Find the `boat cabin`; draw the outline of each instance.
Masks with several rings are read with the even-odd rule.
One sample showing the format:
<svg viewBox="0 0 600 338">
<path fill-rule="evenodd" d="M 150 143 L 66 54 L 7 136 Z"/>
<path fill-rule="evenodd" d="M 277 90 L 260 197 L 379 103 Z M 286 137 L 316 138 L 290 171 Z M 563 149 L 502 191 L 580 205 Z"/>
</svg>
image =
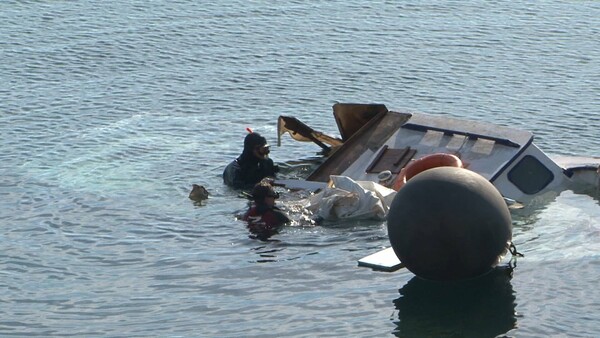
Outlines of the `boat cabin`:
<svg viewBox="0 0 600 338">
<path fill-rule="evenodd" d="M 553 160 L 533 143 L 534 135 L 530 132 L 480 121 L 456 119 L 444 116 L 412 112 L 389 111 L 384 104 L 356 104 L 338 103 L 333 106 L 333 114 L 342 138 L 332 137 L 316 131 L 293 117 L 280 116 L 278 122 L 278 138 L 287 132 L 297 141 L 312 141 L 321 147 L 328 157 L 317 169 L 308 176 L 307 181 L 328 183 L 330 175 L 343 175 L 361 181 L 373 181 L 391 187 L 401 170 L 412 161 L 433 154 L 453 154 L 461 160 L 465 168 L 476 172 L 490 181 L 504 197 L 523 203 L 529 202 L 538 196 L 567 189 L 573 185 L 582 184 L 600 187 L 600 158 L 587 158 L 563 157 Z"/>
</svg>

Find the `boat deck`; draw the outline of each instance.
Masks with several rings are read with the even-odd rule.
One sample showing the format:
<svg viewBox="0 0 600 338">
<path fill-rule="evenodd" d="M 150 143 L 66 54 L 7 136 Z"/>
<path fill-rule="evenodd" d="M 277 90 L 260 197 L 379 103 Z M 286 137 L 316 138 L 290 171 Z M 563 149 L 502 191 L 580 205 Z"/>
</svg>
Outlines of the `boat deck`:
<svg viewBox="0 0 600 338">
<path fill-rule="evenodd" d="M 359 180 L 377 181 L 377 175 L 387 169 L 393 174 L 397 174 L 401 168 L 413 158 L 419 158 L 432 153 L 452 153 L 460 158 L 468 169 L 472 170 L 491 180 L 500 172 L 509 165 L 514 158 L 533 141 L 533 133 L 479 121 L 467 121 L 454 119 L 449 117 L 419 113 L 397 112 L 388 111 L 374 117 L 366 126 L 353 135 L 314 172 L 309 176 L 307 180 L 326 182 L 330 175 L 344 175 Z"/>
</svg>

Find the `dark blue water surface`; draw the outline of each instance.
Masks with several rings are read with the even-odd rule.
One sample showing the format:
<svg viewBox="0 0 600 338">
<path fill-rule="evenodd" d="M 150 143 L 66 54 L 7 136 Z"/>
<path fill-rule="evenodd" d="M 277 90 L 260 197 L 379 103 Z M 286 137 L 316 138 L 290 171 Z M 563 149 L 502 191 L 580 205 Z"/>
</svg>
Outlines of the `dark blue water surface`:
<svg viewBox="0 0 600 338">
<path fill-rule="evenodd" d="M 525 256 L 511 274 L 505 266 L 477 281 L 441 287 L 421 281 L 407 270 L 387 274 L 357 267 L 356 260 L 389 245 L 385 223 L 374 221 L 335 222 L 321 226 L 310 226 L 293 196 L 284 198 L 296 221 L 269 241 L 253 240 L 236 216 L 247 202 L 222 184 L 220 175 L 225 165 L 240 153 L 246 126 L 255 129 L 276 145 L 276 120 L 279 115 L 293 115 L 317 129 L 337 136 L 330 106 L 335 102 L 383 102 L 391 109 L 408 109 L 510 125 L 535 132 L 537 145 L 550 154 L 600 156 L 600 1 L 553 1 L 531 2 L 463 1 L 175 1 L 150 1 L 1 1 L 0 6 L 0 291 L 0 336 L 205 336 L 232 337 L 321 336 L 492 337 L 498 335 L 592 337 L 600 336 L 600 208 L 598 190 L 585 194 L 568 190 L 530 213 L 514 214 L 514 241 Z M 281 147 L 273 147 L 272 157 L 282 165 L 284 178 L 307 177 L 319 147 L 283 138 Z M 212 195 L 206 203 L 198 206 L 186 198 L 192 183 L 204 184 Z"/>
</svg>

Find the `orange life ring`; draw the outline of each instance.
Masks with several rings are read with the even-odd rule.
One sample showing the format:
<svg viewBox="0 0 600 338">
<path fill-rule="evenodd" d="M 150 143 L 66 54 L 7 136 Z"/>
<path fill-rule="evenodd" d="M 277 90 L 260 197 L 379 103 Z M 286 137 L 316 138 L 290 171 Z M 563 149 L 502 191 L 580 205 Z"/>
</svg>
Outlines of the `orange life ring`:
<svg viewBox="0 0 600 338">
<path fill-rule="evenodd" d="M 463 167 L 462 161 L 455 155 L 444 153 L 438 153 L 434 154 L 430 154 L 416 160 L 412 161 L 400 171 L 392 187 L 393 189 L 397 191 L 410 179 L 416 175 L 426 170 L 433 168 L 446 166 L 455 167 Z"/>
</svg>

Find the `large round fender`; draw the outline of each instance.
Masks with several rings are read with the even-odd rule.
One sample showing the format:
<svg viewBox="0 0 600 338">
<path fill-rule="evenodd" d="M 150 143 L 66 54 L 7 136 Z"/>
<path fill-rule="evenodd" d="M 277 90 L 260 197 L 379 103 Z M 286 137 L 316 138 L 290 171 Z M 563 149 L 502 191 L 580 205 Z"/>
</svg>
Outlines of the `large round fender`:
<svg viewBox="0 0 600 338">
<path fill-rule="evenodd" d="M 465 168 L 439 167 L 422 172 L 409 181 L 395 196 L 387 216 L 387 226 L 390 242 L 397 256 L 411 272 L 422 278 L 436 280 L 455 280 L 472 278 L 490 271 L 505 253 L 512 238 L 512 225 L 510 212 L 502 196 L 492 184 L 482 176 Z"/>
</svg>

